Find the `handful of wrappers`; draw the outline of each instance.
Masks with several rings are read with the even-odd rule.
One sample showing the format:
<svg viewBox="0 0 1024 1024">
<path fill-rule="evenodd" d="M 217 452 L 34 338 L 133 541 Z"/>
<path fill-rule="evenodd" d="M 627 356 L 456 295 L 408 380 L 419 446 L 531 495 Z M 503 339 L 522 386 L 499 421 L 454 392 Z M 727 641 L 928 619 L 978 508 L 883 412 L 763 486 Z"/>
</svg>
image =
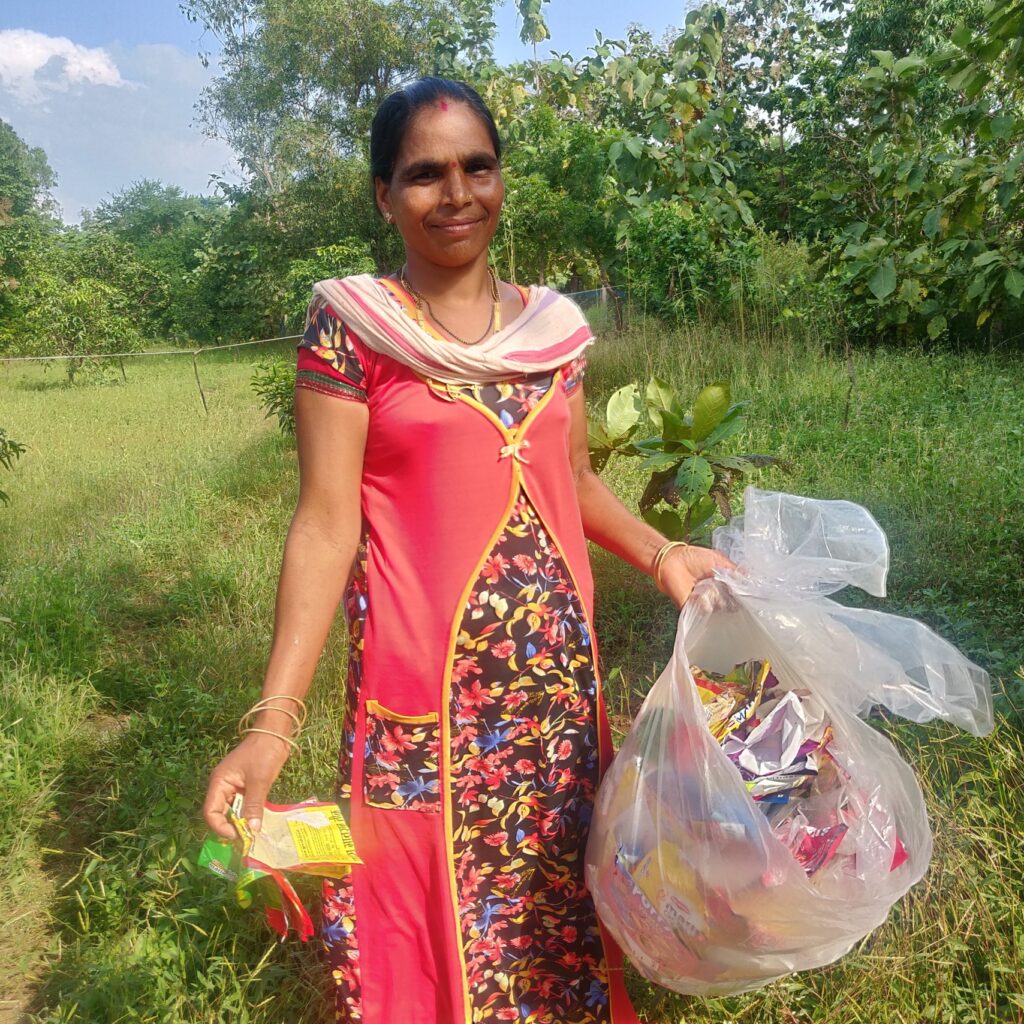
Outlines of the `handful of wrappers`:
<svg viewBox="0 0 1024 1024">
<path fill-rule="evenodd" d="M 892 906 L 924 875 L 931 857 L 932 837 L 920 784 L 888 738 L 866 720 L 877 706 L 918 723 L 939 717 L 981 736 L 994 725 L 988 674 L 921 623 L 887 613 L 839 605 L 826 596 L 851 583 L 882 597 L 889 556 L 884 533 L 865 509 L 847 502 L 818 500 L 747 488 L 744 515 L 716 533 L 715 545 L 740 567 L 701 584 L 680 613 L 672 658 L 651 689 L 599 787 L 586 855 L 586 880 L 602 923 L 644 976 L 676 991 L 708 997 L 752 990 L 786 974 L 831 963 L 885 921 Z"/>
<path fill-rule="evenodd" d="M 712 673 L 691 665 L 691 672 L 709 731 L 741 775 L 748 793 L 768 820 L 774 834 L 811 877 L 840 857 L 835 869 L 856 871 L 856 866 L 842 861 L 855 853 L 841 849 L 847 833 L 863 819 L 864 810 L 871 805 L 872 795 L 858 790 L 856 781 L 830 751 L 834 736 L 828 712 L 809 690 L 782 690 L 767 660 L 741 663 L 728 673 Z M 890 869 L 897 869 L 908 856 L 897 833 L 893 831 L 894 850 Z M 883 810 L 875 808 L 875 819 Z"/>
<path fill-rule="evenodd" d="M 292 929 L 302 941 L 307 941 L 314 931 L 312 919 L 286 875 L 294 873 L 334 878 L 345 876 L 352 864 L 362 863 L 356 854 L 350 831 L 337 803 L 312 800 L 290 805 L 265 804 L 261 829 L 254 834 L 241 814 L 241 795 L 238 795 L 226 814 L 238 834 L 238 840 L 227 841 L 211 834 L 201 848 L 198 864 L 234 884 L 235 896 L 240 906 L 247 908 L 253 904 L 255 895 L 262 897 L 267 922 L 283 941 Z"/>
</svg>

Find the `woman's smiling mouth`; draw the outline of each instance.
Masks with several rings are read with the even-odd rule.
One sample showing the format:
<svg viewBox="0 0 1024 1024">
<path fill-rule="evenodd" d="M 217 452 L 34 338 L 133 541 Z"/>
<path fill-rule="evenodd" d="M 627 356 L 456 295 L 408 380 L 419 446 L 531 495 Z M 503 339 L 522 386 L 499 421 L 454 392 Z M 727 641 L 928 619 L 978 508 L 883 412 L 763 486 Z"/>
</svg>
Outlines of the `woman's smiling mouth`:
<svg viewBox="0 0 1024 1024">
<path fill-rule="evenodd" d="M 431 225 L 449 235 L 460 236 L 471 233 L 476 227 L 482 223 L 481 219 L 466 221 L 444 222 Z"/>
</svg>

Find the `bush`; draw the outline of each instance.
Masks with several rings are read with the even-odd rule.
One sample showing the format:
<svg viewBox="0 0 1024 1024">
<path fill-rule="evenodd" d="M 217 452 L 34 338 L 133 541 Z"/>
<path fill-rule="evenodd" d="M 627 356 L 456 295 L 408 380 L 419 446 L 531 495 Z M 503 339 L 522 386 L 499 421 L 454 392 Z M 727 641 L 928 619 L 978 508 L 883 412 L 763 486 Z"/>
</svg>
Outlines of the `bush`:
<svg viewBox="0 0 1024 1024">
<path fill-rule="evenodd" d="M 276 416 L 279 428 L 287 435 L 293 435 L 295 431 L 294 402 L 294 393 L 296 374 L 294 363 L 283 358 L 260 362 L 251 377 L 251 386 L 258 396 L 266 412 L 267 417 Z"/>
<path fill-rule="evenodd" d="M 694 321 L 704 309 L 724 310 L 751 273 L 751 268 L 761 256 L 760 234 L 744 227 L 728 232 L 709 217 L 677 201 L 664 201 L 649 205 L 631 220 L 625 239 L 627 283 L 633 296 L 651 313 L 676 321 Z"/>
<path fill-rule="evenodd" d="M 290 263 L 286 278 L 287 291 L 285 300 L 286 316 L 289 328 L 302 330 L 313 284 L 319 280 L 365 273 L 374 273 L 376 268 L 368 243 L 356 238 L 346 238 L 341 243 L 315 249 L 313 258 L 294 260 Z"/>
<path fill-rule="evenodd" d="M 24 445 L 9 437 L 4 429 L 0 426 L 0 466 L 8 470 L 12 470 L 14 461 L 22 455 L 26 449 Z M 9 497 L 4 491 L 0 490 L 0 504 L 9 504 Z"/>
</svg>

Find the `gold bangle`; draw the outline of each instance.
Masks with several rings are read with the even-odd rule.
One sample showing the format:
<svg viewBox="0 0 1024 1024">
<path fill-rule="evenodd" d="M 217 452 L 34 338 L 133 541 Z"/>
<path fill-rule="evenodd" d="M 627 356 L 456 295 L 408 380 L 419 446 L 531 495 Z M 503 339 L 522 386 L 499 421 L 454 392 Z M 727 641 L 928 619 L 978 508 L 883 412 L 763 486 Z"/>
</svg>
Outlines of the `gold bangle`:
<svg viewBox="0 0 1024 1024">
<path fill-rule="evenodd" d="M 283 713 L 291 719 L 295 727 L 294 736 L 298 736 L 303 729 L 307 715 L 307 710 L 305 704 L 301 699 L 288 694 L 279 694 L 262 698 L 243 714 L 238 725 L 238 732 L 240 736 L 254 729 L 249 724 L 252 719 L 264 710 L 271 710 Z M 289 700 L 297 704 L 299 713 L 285 707 L 278 707 L 270 703 L 279 699 Z"/>
<path fill-rule="evenodd" d="M 274 736 L 282 740 L 291 746 L 296 751 L 300 751 L 301 749 L 298 743 L 292 738 L 276 731 L 255 727 L 249 727 L 240 731 L 240 735 L 244 736 L 250 733 L 259 733 Z"/>
<path fill-rule="evenodd" d="M 295 719 L 299 716 L 285 708 L 276 707 L 270 702 L 281 699 L 293 701 L 297 705 L 301 717 L 297 720 L 300 728 L 304 725 L 307 715 L 307 709 L 304 701 L 289 694 L 279 694 L 265 697 L 256 702 L 245 714 L 249 715 L 264 710 L 276 710 L 287 714 Z"/>
<path fill-rule="evenodd" d="M 301 731 L 303 726 L 303 720 L 296 714 L 285 708 L 266 707 L 251 709 L 244 714 L 239 722 L 238 729 L 240 734 L 259 713 L 265 710 L 272 710 L 277 711 L 286 715 L 291 719 L 294 724 L 294 735 L 298 735 Z"/>
<path fill-rule="evenodd" d="M 653 564 L 652 572 L 657 588 L 664 593 L 661 577 L 662 570 L 665 559 L 674 549 L 682 547 L 689 547 L 690 545 L 684 542 L 676 541 L 668 541 L 659 549 L 655 556 Z"/>
</svg>

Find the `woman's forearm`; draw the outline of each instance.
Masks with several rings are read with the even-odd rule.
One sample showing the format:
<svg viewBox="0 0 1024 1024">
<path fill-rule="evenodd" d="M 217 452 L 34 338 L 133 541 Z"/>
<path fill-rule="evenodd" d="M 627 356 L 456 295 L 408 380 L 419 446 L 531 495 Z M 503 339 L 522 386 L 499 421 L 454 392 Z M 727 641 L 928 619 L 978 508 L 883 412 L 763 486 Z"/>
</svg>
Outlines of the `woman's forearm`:
<svg viewBox="0 0 1024 1024">
<path fill-rule="evenodd" d="M 659 531 L 636 517 L 592 470 L 586 469 L 576 479 L 577 495 L 585 537 L 628 562 L 646 574 L 651 575 L 655 555 L 666 540 Z"/>
<path fill-rule="evenodd" d="M 273 637 L 262 690 L 262 697 L 285 694 L 302 699 L 308 690 L 354 563 L 359 537 L 359 522 L 349 524 L 339 531 L 337 523 L 329 527 L 313 517 L 304 516 L 300 510 L 294 517 L 286 538 L 276 601 Z M 255 725 L 291 734 L 294 723 L 285 712 L 268 710 L 260 713 Z M 292 701 L 280 701 L 280 706 L 294 712 Z"/>
</svg>

